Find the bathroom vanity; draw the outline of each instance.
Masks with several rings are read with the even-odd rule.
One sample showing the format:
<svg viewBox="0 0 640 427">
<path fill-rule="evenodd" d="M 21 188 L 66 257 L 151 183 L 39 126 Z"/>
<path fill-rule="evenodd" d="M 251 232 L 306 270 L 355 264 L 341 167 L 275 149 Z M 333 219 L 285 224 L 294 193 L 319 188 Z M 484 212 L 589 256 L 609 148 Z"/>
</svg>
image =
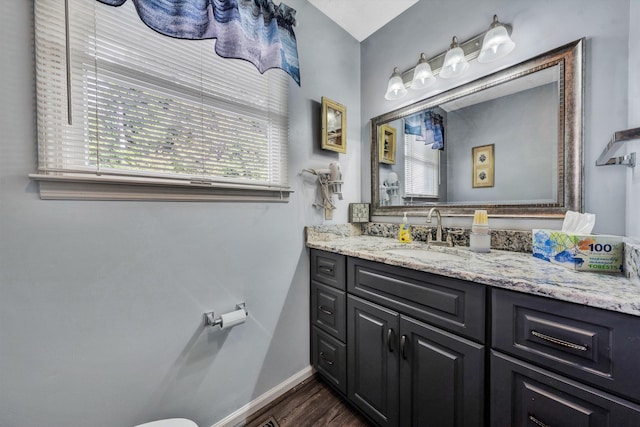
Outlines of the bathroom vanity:
<svg viewBox="0 0 640 427">
<path fill-rule="evenodd" d="M 311 362 L 320 375 L 372 421 L 379 426 L 617 426 L 640 426 L 640 366 L 637 362 L 640 351 L 640 290 L 624 277 L 569 271 L 524 254 L 497 251 L 487 254 L 472 253 L 466 248 L 440 248 L 417 243 L 404 246 L 391 239 L 362 236 L 307 240 L 311 259 Z"/>
</svg>

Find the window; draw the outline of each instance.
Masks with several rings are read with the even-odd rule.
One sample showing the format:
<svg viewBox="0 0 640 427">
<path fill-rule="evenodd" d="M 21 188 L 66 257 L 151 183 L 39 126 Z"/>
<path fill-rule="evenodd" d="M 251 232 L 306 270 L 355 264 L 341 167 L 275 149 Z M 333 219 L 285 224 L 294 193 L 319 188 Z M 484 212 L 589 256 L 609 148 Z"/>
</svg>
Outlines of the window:
<svg viewBox="0 0 640 427">
<path fill-rule="evenodd" d="M 439 176 L 440 150 L 436 149 L 432 149 L 432 143 L 426 144 L 415 135 L 405 134 L 404 138 L 405 156 L 405 198 L 439 198 Z"/>
<path fill-rule="evenodd" d="M 220 58 L 214 53 L 214 40 L 193 41 L 173 39 L 156 33 L 140 21 L 131 0 L 120 7 L 106 6 L 95 0 L 69 0 L 66 12 L 64 0 L 35 0 L 38 121 L 38 173 L 31 176 L 40 181 L 41 198 L 212 200 L 257 200 L 286 201 L 289 195 L 287 161 L 288 137 L 288 75 L 280 70 L 271 70 L 262 75 L 249 62 Z"/>
</svg>

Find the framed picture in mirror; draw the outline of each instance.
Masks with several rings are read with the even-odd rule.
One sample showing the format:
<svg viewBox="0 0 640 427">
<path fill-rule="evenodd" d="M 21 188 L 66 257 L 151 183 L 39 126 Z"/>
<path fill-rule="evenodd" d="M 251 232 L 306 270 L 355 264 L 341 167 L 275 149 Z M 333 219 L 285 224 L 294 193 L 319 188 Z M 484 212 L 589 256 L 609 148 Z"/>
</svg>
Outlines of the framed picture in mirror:
<svg viewBox="0 0 640 427">
<path fill-rule="evenodd" d="M 393 127 L 385 124 L 380 126 L 380 132 L 379 139 L 381 142 L 379 145 L 379 162 L 386 164 L 395 164 L 396 140 L 396 129 Z"/>
<path fill-rule="evenodd" d="M 346 153 L 346 107 L 325 97 L 322 97 L 322 149 L 333 151 L 341 153 Z"/>
<path fill-rule="evenodd" d="M 472 148 L 473 164 L 473 177 L 472 186 L 473 188 L 494 187 L 494 144 L 479 146 Z"/>
</svg>

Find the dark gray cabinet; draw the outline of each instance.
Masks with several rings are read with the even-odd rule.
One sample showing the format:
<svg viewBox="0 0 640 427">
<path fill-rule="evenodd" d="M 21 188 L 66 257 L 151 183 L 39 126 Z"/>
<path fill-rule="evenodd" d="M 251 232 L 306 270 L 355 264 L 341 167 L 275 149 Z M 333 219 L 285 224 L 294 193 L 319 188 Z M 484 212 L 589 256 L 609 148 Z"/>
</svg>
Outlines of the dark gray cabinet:
<svg viewBox="0 0 640 427">
<path fill-rule="evenodd" d="M 317 282 L 311 281 L 311 319 L 312 325 L 316 326 L 328 332 L 342 342 L 346 342 L 346 315 L 345 311 L 346 305 L 346 294 L 345 292 Z"/>
<path fill-rule="evenodd" d="M 347 366 L 346 355 L 346 345 L 340 341 L 316 327 L 312 327 L 311 336 L 313 345 L 312 358 L 312 365 L 316 367 L 318 373 L 323 376 L 326 381 L 342 393 L 346 394 L 346 372 Z"/>
<path fill-rule="evenodd" d="M 312 250 L 310 255 L 311 261 L 311 363 L 322 377 L 337 390 L 346 395 L 347 391 L 347 371 L 346 322 L 346 256 L 323 251 Z"/>
<path fill-rule="evenodd" d="M 537 296 L 495 288 L 488 289 L 483 285 L 327 252 L 311 250 L 311 282 L 312 364 L 326 381 L 346 396 L 349 401 L 377 425 L 387 427 L 480 427 L 486 424 L 496 427 L 630 427 L 640 426 L 640 317 L 632 316 Z"/>
<path fill-rule="evenodd" d="M 460 336 L 467 337 L 475 341 L 485 342 L 485 286 L 466 281 L 355 258 L 347 258 L 347 292 L 389 308 L 418 320 L 431 324 Z"/>
<path fill-rule="evenodd" d="M 500 426 L 523 427 L 554 427 L 558 426 L 575 427 L 631 427 L 640 426 L 640 406 L 620 398 L 506 355 L 492 351 L 491 358 L 491 425 L 496 427 Z"/>
<path fill-rule="evenodd" d="M 497 289 L 492 289 L 492 300 L 491 396 L 490 401 L 491 425 L 496 427 L 507 426 L 556 426 L 625 427 L 640 426 L 640 389 L 637 384 L 640 379 L 640 367 L 637 362 L 640 351 L 640 318 L 560 301 Z"/>
<path fill-rule="evenodd" d="M 365 300 L 349 295 L 347 300 L 348 324 L 348 398 L 380 426 L 399 426 L 477 427 L 483 425 L 484 401 L 484 346 L 460 337 Z"/>
<path fill-rule="evenodd" d="M 397 426 L 480 427 L 484 425 L 485 301 L 485 286 L 463 281 L 355 258 L 347 258 L 348 395 L 351 400 L 381 426 Z"/>
<path fill-rule="evenodd" d="M 347 358 L 348 376 L 348 396 L 351 402 L 359 408 L 380 426 L 398 426 L 398 388 L 399 384 L 398 371 L 398 346 L 397 341 L 399 329 L 399 320 L 398 313 L 367 301 L 349 295 L 347 299 L 348 327 L 348 336 L 347 340 L 348 352 Z"/>
<path fill-rule="evenodd" d="M 451 427 L 477 427 L 483 425 L 484 403 L 484 368 L 485 350 L 484 346 L 405 316 L 400 316 L 400 346 L 398 353 L 400 360 L 400 425 L 418 427 L 428 426 Z"/>
<path fill-rule="evenodd" d="M 493 329 L 492 347 L 503 352 L 534 363 L 580 381 L 611 392 L 626 396 L 640 404 L 640 366 L 638 362 L 640 353 L 640 318 L 628 315 L 575 304 L 498 289 L 492 289 L 493 311 L 492 319 Z"/>
</svg>

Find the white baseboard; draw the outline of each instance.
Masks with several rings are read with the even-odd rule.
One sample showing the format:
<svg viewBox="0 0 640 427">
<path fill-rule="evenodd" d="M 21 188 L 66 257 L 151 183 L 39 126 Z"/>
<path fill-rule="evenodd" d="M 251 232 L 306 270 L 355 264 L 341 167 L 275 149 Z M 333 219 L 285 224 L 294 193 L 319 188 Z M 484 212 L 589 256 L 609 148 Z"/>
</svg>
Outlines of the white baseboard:
<svg viewBox="0 0 640 427">
<path fill-rule="evenodd" d="M 313 376 L 315 371 L 310 365 L 287 379 L 283 382 L 269 390 L 260 396 L 253 400 L 210 427 L 232 427 L 245 420 L 250 415 L 266 406 L 301 382 Z"/>
</svg>

